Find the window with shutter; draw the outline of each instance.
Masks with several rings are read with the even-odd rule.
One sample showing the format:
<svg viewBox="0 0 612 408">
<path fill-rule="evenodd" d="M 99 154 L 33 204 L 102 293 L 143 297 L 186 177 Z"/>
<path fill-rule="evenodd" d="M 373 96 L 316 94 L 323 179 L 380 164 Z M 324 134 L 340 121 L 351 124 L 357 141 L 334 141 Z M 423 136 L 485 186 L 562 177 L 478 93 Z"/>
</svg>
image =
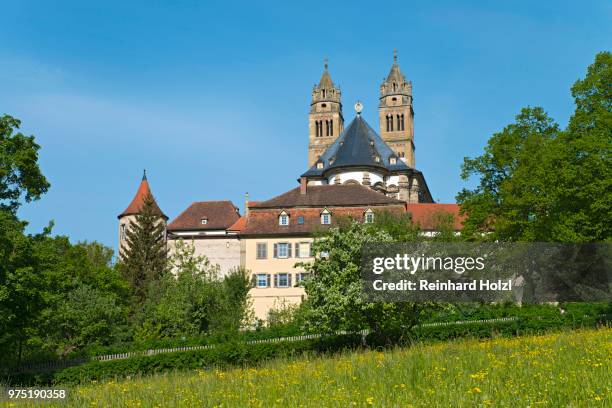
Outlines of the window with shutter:
<svg viewBox="0 0 612 408">
<path fill-rule="evenodd" d="M 256 286 L 259 288 L 264 288 L 269 286 L 269 282 L 268 277 L 270 275 L 262 274 L 256 274 L 258 275 L 253 275 L 254 278 L 256 278 Z"/>
<path fill-rule="evenodd" d="M 300 258 L 300 245 L 299 243 L 295 243 L 295 256 L 296 258 Z"/>
<path fill-rule="evenodd" d="M 266 275 L 267 279 L 267 287 L 271 287 L 271 275 L 269 274 Z"/>
<path fill-rule="evenodd" d="M 311 257 L 310 252 L 310 243 L 306 242 L 300 242 L 299 245 L 296 245 L 296 257 L 305 258 Z"/>
<path fill-rule="evenodd" d="M 290 279 L 289 276 L 291 276 L 287 273 L 281 273 L 275 275 L 275 287 L 283 288 L 288 287 L 289 287 L 290 283 Z"/>
<path fill-rule="evenodd" d="M 288 243 L 277 243 L 279 244 L 275 244 L 276 248 L 276 257 L 279 258 L 287 258 L 291 257 L 291 245 Z"/>
<path fill-rule="evenodd" d="M 267 243 L 257 243 L 256 246 L 256 258 L 259 259 L 266 259 L 267 257 Z"/>
<path fill-rule="evenodd" d="M 278 244 L 275 243 L 273 246 L 273 256 L 274 258 L 278 258 Z"/>
</svg>

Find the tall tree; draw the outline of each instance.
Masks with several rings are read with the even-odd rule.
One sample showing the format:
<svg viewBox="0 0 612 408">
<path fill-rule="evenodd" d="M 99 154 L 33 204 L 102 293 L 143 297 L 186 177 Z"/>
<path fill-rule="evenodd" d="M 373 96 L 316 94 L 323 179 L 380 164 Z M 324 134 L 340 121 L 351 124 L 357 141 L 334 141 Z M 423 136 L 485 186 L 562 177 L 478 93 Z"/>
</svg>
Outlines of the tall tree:
<svg viewBox="0 0 612 408">
<path fill-rule="evenodd" d="M 540 108 L 525 108 L 517 117 L 516 123 L 509 125 L 490 139 L 482 155 L 473 159 L 465 158 L 462 169 L 462 177 L 478 176 L 481 180 L 475 189 L 460 192 L 457 199 L 468 216 L 463 234 L 474 237 L 514 241 L 598 242 L 612 239 L 612 120 L 612 56 L 608 51 L 597 55 L 585 78 L 576 82 L 572 88 L 576 109 L 566 130 L 562 131 Z"/>
<path fill-rule="evenodd" d="M 38 165 L 38 153 L 40 146 L 34 142 L 34 136 L 26 136 L 19 132 L 20 121 L 8 115 L 1 115 L 0 120 L 0 348 L 8 352 L 2 358 L 11 357 L 11 353 L 17 351 L 17 360 L 21 358 L 22 347 L 26 341 L 28 330 L 36 326 L 35 322 L 45 303 L 45 298 L 41 290 L 45 285 L 45 278 L 38 269 L 33 245 L 36 238 L 25 235 L 24 230 L 27 223 L 17 218 L 17 211 L 23 200 L 27 202 L 39 199 L 47 190 L 49 186 Z"/>
<path fill-rule="evenodd" d="M 550 210 L 547 184 L 553 175 L 549 170 L 551 157 L 548 153 L 552 142 L 559 132 L 558 126 L 547 115 L 541 107 L 523 108 L 516 118 L 516 122 L 505 127 L 501 132 L 494 134 L 488 142 L 483 154 L 475 158 L 465 158 L 462 168 L 462 178 L 467 179 L 472 175 L 480 176 L 480 183 L 474 190 L 462 190 L 457 198 L 463 209 L 469 215 L 464 225 L 463 232 L 465 236 L 475 236 L 487 232 L 489 238 L 516 241 L 544 238 L 536 234 L 541 231 L 541 225 L 546 222 Z"/>
<path fill-rule="evenodd" d="M 164 275 L 167 264 L 167 253 L 164 221 L 156 209 L 153 198 L 149 195 L 145 199 L 140 213 L 135 216 L 134 222 L 130 223 L 127 229 L 125 242 L 121 248 L 120 255 L 121 269 L 126 279 L 130 284 L 137 301 L 141 301 L 146 298 L 149 285 Z"/>
<path fill-rule="evenodd" d="M 612 239 L 612 52 L 602 52 L 597 55 L 594 62 L 588 68 L 586 78 L 576 81 L 571 90 L 575 101 L 576 109 L 569 122 L 567 130 L 559 137 L 556 152 L 561 165 L 555 172 L 556 178 L 551 187 L 555 187 L 557 206 L 557 218 L 552 233 L 554 240 L 583 242 L 588 241 L 603 241 Z"/>
<path fill-rule="evenodd" d="M 26 136 L 18 131 L 21 121 L 8 115 L 2 115 L 0 119 L 0 209 L 7 210 L 15 213 L 19 206 L 22 198 L 27 202 L 39 199 L 48 189 L 50 185 L 40 170 L 38 163 L 38 152 L 40 147 L 35 141 L 33 136 Z"/>
</svg>

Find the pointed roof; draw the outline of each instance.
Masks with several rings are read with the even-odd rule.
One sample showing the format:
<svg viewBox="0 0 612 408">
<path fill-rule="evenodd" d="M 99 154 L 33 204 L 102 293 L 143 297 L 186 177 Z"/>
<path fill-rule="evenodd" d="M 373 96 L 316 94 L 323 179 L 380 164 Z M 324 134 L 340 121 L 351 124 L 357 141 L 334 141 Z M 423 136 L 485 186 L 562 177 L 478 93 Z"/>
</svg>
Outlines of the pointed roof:
<svg viewBox="0 0 612 408">
<path fill-rule="evenodd" d="M 126 209 L 117 217 L 121 218 L 125 216 L 139 214 L 141 210 L 144 205 L 144 201 L 147 196 L 149 196 L 152 198 L 153 202 L 154 211 L 166 220 L 169 218 L 162 212 L 151 192 L 151 190 L 147 179 L 146 170 L 143 173 L 142 180 L 138 189 L 133 199 Z"/>
<path fill-rule="evenodd" d="M 406 170 L 411 169 L 401 160 L 399 160 L 394 152 L 387 144 L 369 125 L 362 117 L 358 114 L 336 140 L 323 154 L 307 172 L 302 175 L 306 177 L 313 176 L 321 176 L 329 170 L 342 167 L 373 167 L 393 171 Z M 323 168 L 318 168 L 317 163 L 323 161 Z M 394 164 L 391 163 L 391 157 L 396 159 Z"/>
<path fill-rule="evenodd" d="M 335 87 L 328 70 L 328 67 L 327 58 L 324 63 L 324 70 L 321 77 L 318 87 L 321 89 L 334 89 Z"/>
<path fill-rule="evenodd" d="M 386 82 L 392 82 L 401 83 L 406 82 L 406 78 L 405 77 L 401 72 L 400 68 L 397 62 L 397 50 L 394 50 L 394 61 L 386 80 Z"/>
</svg>

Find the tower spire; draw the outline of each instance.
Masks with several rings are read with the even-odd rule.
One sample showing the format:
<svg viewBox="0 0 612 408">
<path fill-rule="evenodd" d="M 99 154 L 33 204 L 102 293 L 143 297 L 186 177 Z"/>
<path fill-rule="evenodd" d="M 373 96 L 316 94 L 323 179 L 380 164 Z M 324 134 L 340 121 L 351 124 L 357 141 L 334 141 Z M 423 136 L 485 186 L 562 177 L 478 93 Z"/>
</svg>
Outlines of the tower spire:
<svg viewBox="0 0 612 408">
<path fill-rule="evenodd" d="M 388 75 L 380 86 L 379 109 L 380 136 L 393 147 L 398 157 L 407 163 L 409 167 L 414 167 L 414 147 L 413 118 L 414 114 L 412 104 L 412 85 L 401 71 L 398 61 L 397 49 L 393 49 L 393 62 Z"/>
<path fill-rule="evenodd" d="M 143 175 L 142 179 L 143 181 L 147 180 L 146 169 L 143 170 Z"/>
<path fill-rule="evenodd" d="M 333 83 L 329 70 L 329 62 L 327 57 L 323 58 L 324 68 L 319 83 L 314 85 L 310 106 L 309 119 L 309 168 L 317 159 L 334 141 L 344 128 L 344 123 L 342 115 L 341 92 L 340 88 Z"/>
</svg>

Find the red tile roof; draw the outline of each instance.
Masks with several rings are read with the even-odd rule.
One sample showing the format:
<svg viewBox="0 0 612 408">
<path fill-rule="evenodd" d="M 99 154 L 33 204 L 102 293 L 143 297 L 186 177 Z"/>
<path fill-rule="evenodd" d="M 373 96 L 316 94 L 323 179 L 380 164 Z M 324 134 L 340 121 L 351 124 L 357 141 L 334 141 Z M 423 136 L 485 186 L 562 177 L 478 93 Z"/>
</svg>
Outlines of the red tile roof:
<svg viewBox="0 0 612 408">
<path fill-rule="evenodd" d="M 384 210 L 399 214 L 405 212 L 405 208 L 404 203 L 400 202 L 399 204 L 342 207 L 327 207 L 332 216 L 330 225 L 321 225 L 321 213 L 326 207 L 312 208 L 287 208 L 283 210 L 290 216 L 289 225 L 285 226 L 280 226 L 278 218 L 282 210 L 276 209 L 250 207 L 249 213 L 245 221 L 245 227 L 240 231 L 240 235 L 308 235 L 338 225 L 338 220 L 349 217 L 355 220 L 362 222 L 364 217 L 364 213 L 367 209 L 371 209 L 375 211 Z M 298 217 L 303 217 L 303 224 L 298 224 Z"/>
<path fill-rule="evenodd" d="M 185 210 L 174 219 L 167 227 L 168 231 L 193 230 L 226 230 L 240 218 L 238 210 L 231 201 L 205 201 L 203 202 L 194 202 Z M 203 225 L 202 220 L 207 218 L 207 223 Z"/>
<path fill-rule="evenodd" d="M 237 232 L 242 232 L 246 227 L 247 217 L 245 216 L 241 216 L 237 221 L 228 228 L 227 229 L 228 231 Z"/>
<path fill-rule="evenodd" d="M 141 210 L 144 205 L 145 197 L 150 196 L 153 201 L 154 211 L 165 219 L 167 220 L 168 218 L 162 211 L 159 207 L 154 197 L 151 192 L 149 184 L 145 175 L 143 178 L 137 191 L 133 199 L 126 209 L 117 217 L 120 218 L 129 215 L 134 215 L 139 214 Z"/>
<path fill-rule="evenodd" d="M 418 223 L 423 231 L 431 231 L 436 229 L 440 214 L 451 214 L 454 219 L 454 230 L 461 230 L 463 221 L 465 217 L 459 214 L 460 208 L 458 204 L 419 203 L 415 203 L 413 204 L 407 204 L 406 207 L 407 211 L 412 214 L 412 218 L 413 222 Z"/>
<path fill-rule="evenodd" d="M 368 187 L 360 185 L 333 185 L 308 186 L 306 194 L 300 194 L 300 186 L 271 199 L 257 203 L 254 207 L 261 208 L 307 207 L 372 205 L 379 204 L 404 204 L 404 202 L 398 200 L 387 196 Z"/>
</svg>

